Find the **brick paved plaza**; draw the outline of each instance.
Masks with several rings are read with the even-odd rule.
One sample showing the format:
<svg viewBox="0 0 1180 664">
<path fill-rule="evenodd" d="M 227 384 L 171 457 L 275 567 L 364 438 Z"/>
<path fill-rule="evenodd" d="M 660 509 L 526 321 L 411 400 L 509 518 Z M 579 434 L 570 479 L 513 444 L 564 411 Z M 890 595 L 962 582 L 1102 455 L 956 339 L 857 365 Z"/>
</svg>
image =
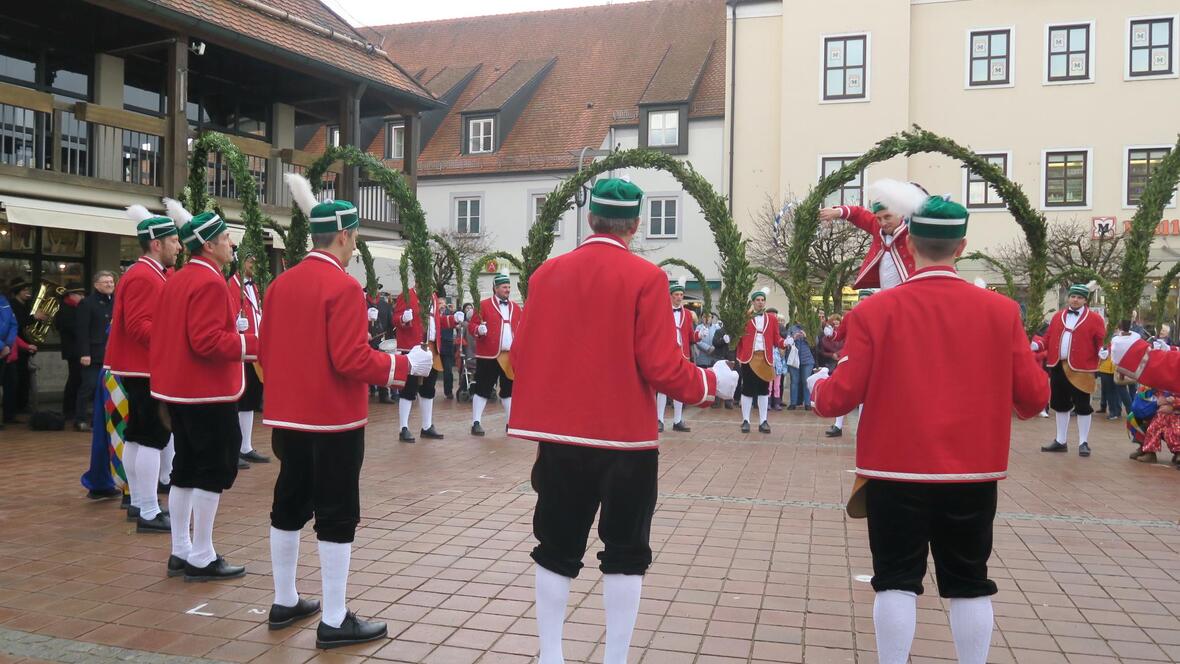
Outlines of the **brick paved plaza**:
<svg viewBox="0 0 1180 664">
<path fill-rule="evenodd" d="M 277 464 L 254 465 L 222 499 L 215 538 L 220 554 L 249 568 L 245 579 L 202 584 L 164 578 L 168 536 L 135 533 L 112 502 L 90 502 L 77 482 L 87 460 L 89 436 L 65 432 L 42 435 L 13 427 L 1 433 L 5 474 L 0 500 L 0 662 L 386 662 L 522 664 L 533 660 L 531 513 L 534 501 L 527 482 L 535 446 L 503 437 L 504 414 L 493 404 L 484 420 L 486 439 L 468 437 L 468 407 L 440 399 L 435 418 L 448 439 L 407 445 L 395 441 L 396 406 L 374 405 L 362 482 L 362 521 L 352 559 L 350 609 L 389 621 L 390 640 L 324 653 L 314 649 L 316 620 L 272 634 L 264 623 L 272 595 L 267 518 Z M 852 482 L 854 436 L 830 441 L 821 435 L 828 423 L 803 412 L 775 413 L 773 435 L 738 434 L 736 410 L 690 411 L 693 433 L 664 435 L 660 502 L 653 529 L 654 566 L 647 578 L 631 662 L 690 664 L 875 662 L 869 556 L 864 523 L 846 519 L 841 508 Z M 1000 663 L 1180 661 L 1180 473 L 1165 465 L 1134 464 L 1122 426 L 1095 418 L 1092 458 L 1042 454 L 1036 449 L 1052 436 L 1052 420 L 1016 423 L 1010 479 L 1002 483 L 992 574 L 999 584 L 991 661 Z M 605 628 L 593 542 L 584 574 L 574 583 L 565 649 L 569 662 L 601 662 Z M 921 599 L 913 662 L 949 661 L 955 655 L 946 619 L 929 579 Z M 308 597 L 320 596 L 314 533 L 305 530 L 298 589 Z M 269 433 L 259 426 L 255 444 L 269 454 Z"/>
</svg>

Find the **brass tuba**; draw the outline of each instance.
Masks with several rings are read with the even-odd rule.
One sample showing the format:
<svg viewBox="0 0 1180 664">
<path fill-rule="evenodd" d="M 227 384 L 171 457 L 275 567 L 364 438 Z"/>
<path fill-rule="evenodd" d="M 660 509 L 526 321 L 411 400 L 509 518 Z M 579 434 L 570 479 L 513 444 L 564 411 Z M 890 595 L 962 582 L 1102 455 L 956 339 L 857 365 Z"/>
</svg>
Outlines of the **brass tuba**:
<svg viewBox="0 0 1180 664">
<path fill-rule="evenodd" d="M 30 322 L 27 329 L 27 337 L 36 345 L 43 344 L 52 328 L 54 318 L 61 306 L 66 290 L 63 286 L 44 280 L 39 287 L 30 309 Z M 44 320 L 39 320 L 35 317 L 39 314 L 44 314 Z"/>
</svg>

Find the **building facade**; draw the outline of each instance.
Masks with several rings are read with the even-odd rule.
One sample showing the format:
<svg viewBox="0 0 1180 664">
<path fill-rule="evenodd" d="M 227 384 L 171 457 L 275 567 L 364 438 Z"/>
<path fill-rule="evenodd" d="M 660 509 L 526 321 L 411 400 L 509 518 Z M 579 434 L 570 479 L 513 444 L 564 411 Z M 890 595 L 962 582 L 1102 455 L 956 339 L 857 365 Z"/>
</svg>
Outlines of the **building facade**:
<svg viewBox="0 0 1180 664">
<path fill-rule="evenodd" d="M 1002 167 L 1051 223 L 1077 220 L 1086 228 L 1110 227 L 1119 233 L 1130 220 L 1151 169 L 1175 145 L 1180 128 L 1171 100 L 1180 99 L 1180 6 L 1169 0 L 1106 1 L 1102 0 L 895 0 L 810 3 L 730 0 L 727 17 L 727 47 L 733 55 L 727 73 L 726 178 L 738 223 L 748 228 L 764 201 L 803 197 L 817 180 L 873 146 L 879 140 L 915 124 L 968 146 Z M 931 153 L 877 163 L 829 201 L 862 204 L 864 183 L 886 177 L 919 182 L 932 193 L 946 193 L 967 204 L 972 213 L 968 239 L 971 248 L 988 251 L 1015 240 L 1021 231 L 992 189 L 952 159 Z M 1162 218 L 1152 256 L 1168 266 L 1180 257 L 1180 211 L 1173 200 Z"/>
</svg>

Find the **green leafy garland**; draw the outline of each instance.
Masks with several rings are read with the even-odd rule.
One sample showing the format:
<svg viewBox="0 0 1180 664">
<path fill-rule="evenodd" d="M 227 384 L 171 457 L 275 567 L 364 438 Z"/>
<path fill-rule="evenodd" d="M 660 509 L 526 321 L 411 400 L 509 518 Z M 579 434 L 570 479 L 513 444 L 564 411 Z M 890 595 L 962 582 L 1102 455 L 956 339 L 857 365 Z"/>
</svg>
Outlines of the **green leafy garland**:
<svg viewBox="0 0 1180 664">
<path fill-rule="evenodd" d="M 272 278 L 268 256 L 265 245 L 263 229 L 266 219 L 260 208 L 257 193 L 257 183 L 247 167 L 246 159 L 238 148 L 223 134 L 216 132 L 204 132 L 194 141 L 189 161 L 188 185 L 185 189 L 189 200 L 182 201 L 193 215 L 217 207 L 209 197 L 207 189 L 207 174 L 208 152 L 219 152 L 228 165 L 236 186 L 239 200 L 243 207 L 242 217 L 245 230 L 240 249 L 241 253 L 252 255 L 256 258 L 254 278 L 260 299 Z M 218 207 L 216 214 L 229 221 Z"/>
<path fill-rule="evenodd" d="M 970 260 L 982 262 L 1001 274 L 1005 282 L 1003 294 L 1013 300 L 1017 300 L 1017 288 L 1014 275 L 1008 267 L 995 258 L 985 253 L 979 251 L 975 251 L 964 255 L 956 259 L 956 263 L 963 260 Z"/>
<path fill-rule="evenodd" d="M 838 282 L 847 269 L 853 266 L 861 259 L 857 257 L 851 257 L 837 264 L 829 273 L 824 281 L 822 293 L 822 305 L 826 313 L 832 313 L 834 309 L 841 308 L 836 306 L 836 302 L 842 304 L 842 289 L 844 284 Z"/>
<path fill-rule="evenodd" d="M 1159 285 L 1156 289 L 1155 298 L 1152 308 L 1153 321 L 1158 327 L 1163 321 L 1165 315 L 1167 300 L 1170 291 L 1173 284 L 1180 275 L 1180 261 L 1177 261 L 1163 276 Z"/>
<path fill-rule="evenodd" d="M 468 278 L 468 288 L 474 305 L 478 308 L 481 301 L 479 289 L 479 277 L 481 273 L 481 267 L 493 260 L 503 260 L 509 263 L 521 273 L 518 282 L 522 295 L 527 290 L 525 286 L 526 280 L 523 273 L 523 265 L 521 260 L 509 252 L 495 251 L 482 256 L 473 262 Z"/>
<path fill-rule="evenodd" d="M 1150 268 L 1149 253 L 1155 229 L 1180 180 L 1180 139 L 1168 155 L 1155 166 L 1142 194 L 1140 203 L 1132 219 L 1130 233 L 1126 241 L 1126 248 L 1122 272 L 1120 276 L 1118 293 L 1113 297 L 1108 297 L 1110 308 L 1108 319 L 1108 330 L 1119 320 L 1127 319 L 1139 304 Z"/>
<path fill-rule="evenodd" d="M 752 266 L 751 272 L 762 277 L 769 279 L 785 293 L 789 293 L 790 284 L 775 272 L 762 266 Z M 746 294 L 748 305 L 748 296 L 753 290 L 755 284 L 752 283 L 751 287 Z"/>
<path fill-rule="evenodd" d="M 358 237 L 357 242 L 357 250 L 360 255 L 363 266 L 365 270 L 366 278 L 365 291 L 370 299 L 374 299 L 378 296 L 379 290 L 379 286 L 376 275 L 374 263 L 372 256 L 366 242 Z"/>
<path fill-rule="evenodd" d="M 901 155 L 936 152 L 958 160 L 993 187 L 1024 232 L 1030 249 L 1029 288 L 1026 304 L 1026 325 L 1030 333 L 1040 325 L 1043 315 L 1043 300 L 1047 287 L 1047 231 L 1044 216 L 1033 207 L 1019 185 L 1007 178 L 1001 169 L 966 147 L 914 125 L 911 129 L 883 139 L 872 148 L 837 171 L 822 178 L 796 208 L 793 240 L 788 255 L 792 317 L 816 328 L 808 332 L 818 332 L 818 319 L 811 305 L 811 286 L 806 252 L 819 226 L 818 212 L 825 198 L 856 177 L 868 166 Z"/>
<path fill-rule="evenodd" d="M 746 256 L 746 243 L 728 211 L 727 202 L 691 164 L 664 153 L 645 149 L 632 149 L 615 152 L 586 166 L 582 171 L 562 181 L 546 198 L 541 208 L 539 221 L 529 230 L 529 241 L 522 250 L 523 268 L 519 286 L 523 297 L 527 297 L 528 279 L 549 256 L 554 242 L 553 231 L 562 214 L 570 208 L 575 195 L 584 185 L 601 173 L 628 168 L 646 168 L 664 171 L 672 175 L 699 205 L 710 227 L 721 257 L 720 269 L 723 286 L 719 302 L 718 313 L 727 331 L 741 331 L 745 326 L 747 297 L 754 285 L 754 273 Z M 736 334 L 731 337 L 736 343 Z"/>
<path fill-rule="evenodd" d="M 677 258 L 670 258 L 663 259 L 658 264 L 661 268 L 670 265 L 677 266 L 690 272 L 697 281 L 701 288 L 702 292 L 702 313 L 710 313 L 713 311 L 712 294 L 704 274 L 700 269 L 688 262 Z"/>
<path fill-rule="evenodd" d="M 460 256 L 457 249 L 443 237 L 436 233 L 431 233 L 429 237 L 442 248 L 455 274 L 456 286 L 456 309 L 461 311 L 463 304 L 463 269 Z"/>
</svg>

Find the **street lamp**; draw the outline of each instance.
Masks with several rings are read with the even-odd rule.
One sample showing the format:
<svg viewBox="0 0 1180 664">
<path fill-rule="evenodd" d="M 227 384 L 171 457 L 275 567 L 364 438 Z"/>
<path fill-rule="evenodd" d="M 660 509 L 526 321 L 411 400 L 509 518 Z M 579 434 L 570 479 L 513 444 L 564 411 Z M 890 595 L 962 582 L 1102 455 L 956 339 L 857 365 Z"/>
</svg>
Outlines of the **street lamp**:
<svg viewBox="0 0 1180 664">
<path fill-rule="evenodd" d="M 576 239 L 575 246 L 580 246 L 582 239 L 582 210 L 586 203 L 588 192 L 588 188 L 583 184 L 575 194 L 575 202 L 577 207 L 576 214 Z M 599 157 L 611 155 L 613 150 L 606 149 L 594 148 L 590 146 L 586 146 L 581 149 L 578 159 L 578 167 L 577 172 L 580 176 L 583 167 L 586 156 Z"/>
</svg>

